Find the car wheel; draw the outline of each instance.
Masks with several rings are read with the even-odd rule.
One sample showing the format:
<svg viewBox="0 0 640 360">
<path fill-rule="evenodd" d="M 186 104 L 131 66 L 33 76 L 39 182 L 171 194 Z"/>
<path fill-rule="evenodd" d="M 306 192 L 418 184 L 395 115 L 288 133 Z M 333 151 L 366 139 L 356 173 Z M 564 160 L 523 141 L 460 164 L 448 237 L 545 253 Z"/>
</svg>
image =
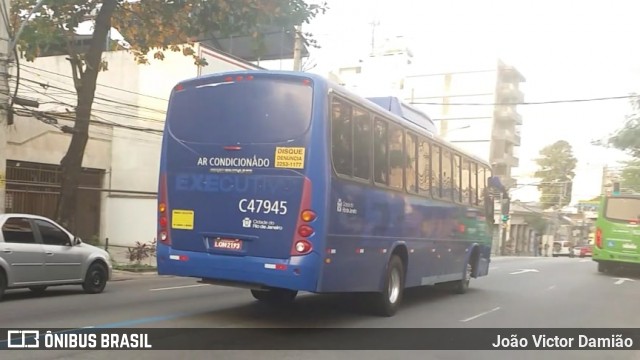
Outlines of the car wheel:
<svg viewBox="0 0 640 360">
<path fill-rule="evenodd" d="M 96 294 L 102 292 L 106 286 L 108 276 L 107 271 L 104 266 L 98 263 L 95 263 L 91 265 L 87 271 L 84 282 L 82 286 L 85 292 L 91 294 Z"/>
<path fill-rule="evenodd" d="M 34 293 L 38 295 L 40 295 L 44 293 L 47 288 L 47 286 L 32 286 L 28 288 L 30 289 L 29 290 Z"/>
<path fill-rule="evenodd" d="M 0 271 L 0 300 L 2 300 L 4 293 L 7 287 L 7 281 L 5 273 L 1 270 Z"/>
</svg>

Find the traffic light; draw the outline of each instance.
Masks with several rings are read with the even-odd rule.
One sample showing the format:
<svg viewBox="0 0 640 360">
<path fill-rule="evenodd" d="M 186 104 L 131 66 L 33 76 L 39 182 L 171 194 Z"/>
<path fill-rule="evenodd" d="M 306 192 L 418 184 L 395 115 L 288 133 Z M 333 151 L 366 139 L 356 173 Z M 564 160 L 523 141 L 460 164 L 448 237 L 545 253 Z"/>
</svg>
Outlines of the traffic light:
<svg viewBox="0 0 640 360">
<path fill-rule="evenodd" d="M 508 215 L 503 215 L 502 214 L 501 219 L 503 223 L 507 223 L 509 220 L 510 216 Z"/>
<path fill-rule="evenodd" d="M 613 185 L 613 195 L 620 195 L 620 183 L 618 182 L 614 182 Z"/>
<path fill-rule="evenodd" d="M 501 200 L 501 213 L 502 215 L 506 215 L 508 216 L 510 212 L 510 198 L 506 197 Z"/>
</svg>

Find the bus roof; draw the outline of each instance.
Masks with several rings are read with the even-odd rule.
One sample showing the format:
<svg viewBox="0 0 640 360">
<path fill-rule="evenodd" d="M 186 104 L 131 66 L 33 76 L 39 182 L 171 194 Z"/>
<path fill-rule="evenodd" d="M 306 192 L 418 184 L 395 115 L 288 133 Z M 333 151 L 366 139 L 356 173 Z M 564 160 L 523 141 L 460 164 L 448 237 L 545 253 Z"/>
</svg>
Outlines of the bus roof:
<svg viewBox="0 0 640 360">
<path fill-rule="evenodd" d="M 356 93 L 337 83 L 318 74 L 281 70 L 236 70 L 231 71 L 209 74 L 197 77 L 189 78 L 179 82 L 179 84 L 187 85 L 193 83 L 206 82 L 207 79 L 213 79 L 233 75 L 249 75 L 266 74 L 288 76 L 305 77 L 313 80 L 315 84 L 320 84 L 329 91 L 336 92 L 345 97 L 372 111 L 385 114 L 386 117 L 407 128 L 415 132 L 429 137 L 440 144 L 445 146 L 455 152 L 462 154 L 471 159 L 486 166 L 490 167 L 488 161 L 476 156 L 457 146 L 445 140 L 438 135 L 423 126 L 419 125 L 415 122 L 405 118 Z M 406 103 L 402 105 L 408 106 Z M 423 113 L 430 120 L 426 114 Z"/>
</svg>

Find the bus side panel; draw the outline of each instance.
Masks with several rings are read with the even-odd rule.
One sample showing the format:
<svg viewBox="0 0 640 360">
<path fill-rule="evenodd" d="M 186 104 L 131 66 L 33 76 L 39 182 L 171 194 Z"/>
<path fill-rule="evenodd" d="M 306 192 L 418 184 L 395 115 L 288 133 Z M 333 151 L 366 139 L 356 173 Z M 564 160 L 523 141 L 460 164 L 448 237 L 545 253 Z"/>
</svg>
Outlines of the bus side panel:
<svg viewBox="0 0 640 360">
<path fill-rule="evenodd" d="M 392 251 L 396 246 L 405 246 L 408 259 L 406 286 L 411 287 L 461 279 L 465 266 L 473 245 L 483 238 L 478 234 L 482 229 L 471 226 L 461 226 L 468 211 L 465 207 L 450 203 L 432 201 L 342 180 L 334 179 L 329 200 L 329 227 L 327 233 L 327 252 L 319 292 L 359 292 L 380 290 L 384 280 L 383 274 Z M 481 255 L 487 259 L 484 268 L 488 267 L 488 251 L 483 250 Z"/>
</svg>

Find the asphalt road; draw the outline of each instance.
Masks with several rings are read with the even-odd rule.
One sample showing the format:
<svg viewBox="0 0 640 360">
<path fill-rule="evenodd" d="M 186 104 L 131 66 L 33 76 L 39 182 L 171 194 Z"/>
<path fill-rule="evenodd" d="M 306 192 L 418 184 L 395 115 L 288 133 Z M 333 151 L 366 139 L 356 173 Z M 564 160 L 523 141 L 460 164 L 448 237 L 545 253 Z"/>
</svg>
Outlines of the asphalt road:
<svg viewBox="0 0 640 360">
<path fill-rule="evenodd" d="M 381 318 L 372 316 L 363 310 L 357 302 L 344 301 L 344 297 L 304 294 L 299 297 L 294 307 L 284 310 L 271 309 L 257 303 L 246 290 L 198 284 L 195 279 L 189 279 L 143 275 L 112 282 L 102 295 L 85 295 L 78 287 L 51 288 L 44 296 L 36 296 L 26 291 L 10 291 L 0 306 L 0 328 L 27 328 L 136 327 L 140 328 L 161 327 L 191 328 L 210 327 L 332 327 L 385 328 L 393 327 L 438 328 L 468 327 L 473 328 L 537 328 L 640 327 L 638 302 L 640 291 L 640 277 L 633 275 L 603 275 L 597 273 L 595 264 L 590 259 L 494 257 L 489 276 L 473 280 L 468 294 L 458 295 L 428 288 L 408 291 L 405 296 L 405 304 L 394 318 Z M 264 359 L 385 359 L 390 358 L 455 359 L 640 359 L 640 353 L 628 351 L 522 351 L 518 352 L 462 351 L 278 351 L 173 352 L 145 351 L 123 352 L 87 351 L 11 352 L 5 351 L 0 354 L 12 359 L 107 359 L 113 356 L 135 359 L 172 359 L 183 354 L 185 358 Z"/>
</svg>

